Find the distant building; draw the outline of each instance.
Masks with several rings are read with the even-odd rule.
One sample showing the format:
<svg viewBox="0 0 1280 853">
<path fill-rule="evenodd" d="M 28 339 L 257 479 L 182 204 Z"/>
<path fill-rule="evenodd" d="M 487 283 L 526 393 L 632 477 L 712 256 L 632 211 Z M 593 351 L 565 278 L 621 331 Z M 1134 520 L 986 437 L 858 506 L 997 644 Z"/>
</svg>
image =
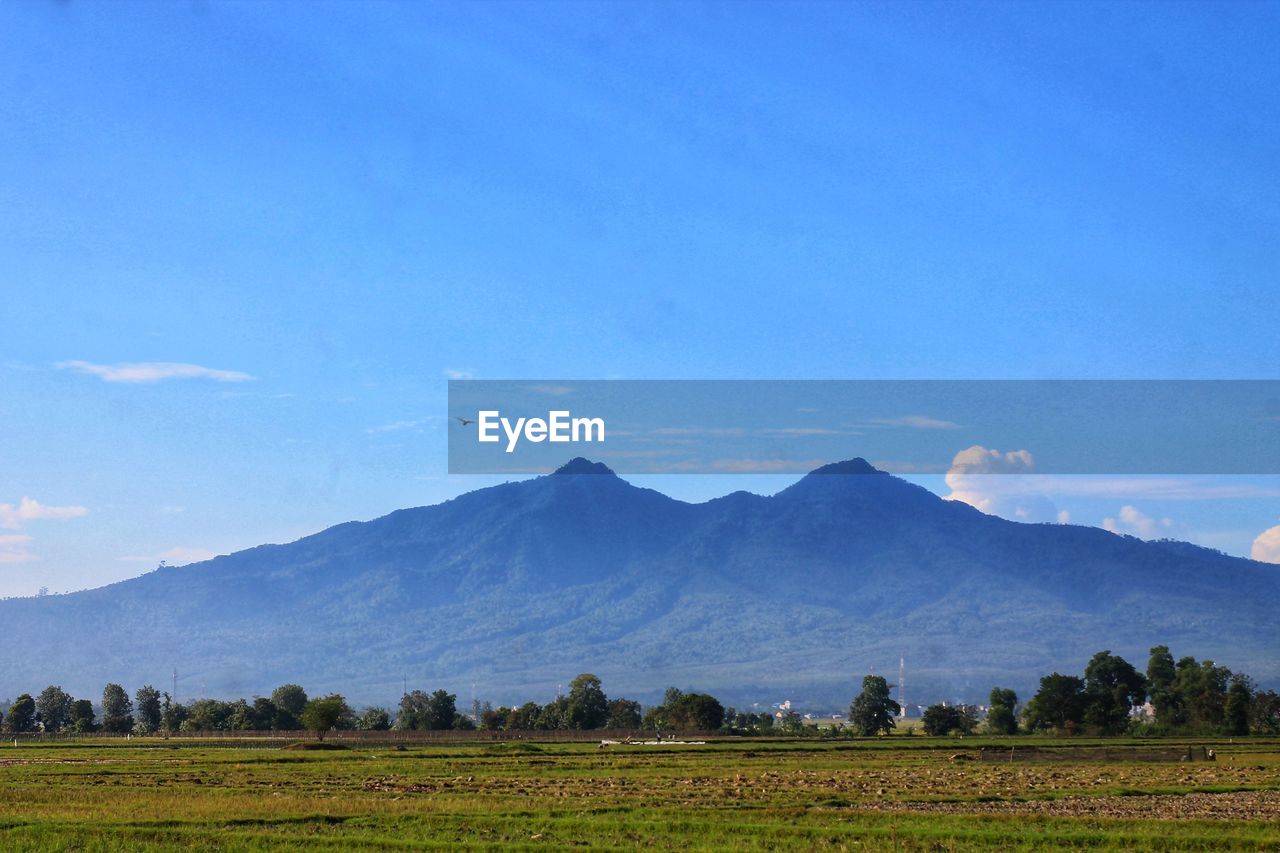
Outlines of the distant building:
<svg viewBox="0 0 1280 853">
<path fill-rule="evenodd" d="M 1156 715 L 1156 710 L 1149 700 L 1142 705 L 1133 707 L 1129 715 L 1136 720 L 1148 722 L 1154 722 Z"/>
</svg>

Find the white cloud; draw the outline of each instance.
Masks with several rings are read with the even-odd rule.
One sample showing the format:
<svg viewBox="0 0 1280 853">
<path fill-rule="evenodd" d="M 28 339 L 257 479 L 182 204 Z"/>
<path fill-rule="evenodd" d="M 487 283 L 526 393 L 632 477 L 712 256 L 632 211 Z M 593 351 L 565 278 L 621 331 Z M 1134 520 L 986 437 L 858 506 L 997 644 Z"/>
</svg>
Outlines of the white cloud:
<svg viewBox="0 0 1280 853">
<path fill-rule="evenodd" d="M 443 372 L 447 379 L 454 380 L 469 380 L 477 378 L 474 369 L 466 369 L 446 368 Z"/>
<path fill-rule="evenodd" d="M 823 436 L 837 435 L 846 434 L 833 429 L 814 427 L 789 427 L 787 428 L 774 428 L 761 430 L 761 434 L 767 436 L 796 437 Z"/>
<path fill-rule="evenodd" d="M 946 478 L 949 486 L 953 477 L 982 474 L 1028 474 L 1035 468 L 1034 456 L 1026 449 L 1002 453 L 998 450 L 975 445 L 957 453 L 953 459 L 951 468 Z"/>
<path fill-rule="evenodd" d="M 666 436 L 706 436 L 710 437 L 741 436 L 746 434 L 746 430 L 739 427 L 715 427 L 711 428 L 693 427 L 661 427 L 650 430 L 649 435 Z"/>
<path fill-rule="evenodd" d="M 368 434 L 374 435 L 400 431 L 411 429 L 427 423 L 427 420 L 402 420 L 368 428 L 364 431 Z"/>
<path fill-rule="evenodd" d="M 1241 482 L 1239 477 L 1213 478 L 1202 476 L 1187 478 L 1177 478 L 1161 476 L 1134 476 L 1128 477 L 1085 475 L 1036 475 L 1019 479 L 1027 489 L 1049 494 L 1168 501 L 1230 500 L 1280 497 L 1280 489 L 1250 482 Z"/>
<path fill-rule="evenodd" d="M 46 506 L 24 495 L 16 506 L 12 504 L 0 504 L 0 528 L 12 530 L 20 529 L 25 522 L 39 520 L 61 520 L 83 516 L 88 513 L 88 509 L 82 506 Z"/>
<path fill-rule="evenodd" d="M 214 552 L 206 549 L 183 547 L 175 547 L 153 555 L 134 555 L 119 557 L 117 561 L 155 563 L 161 561 L 174 565 L 184 565 L 203 561 L 211 559 L 218 555 Z"/>
<path fill-rule="evenodd" d="M 0 564 L 25 562 L 38 559 L 26 549 L 31 541 L 31 536 L 16 534 L 0 535 Z"/>
<path fill-rule="evenodd" d="M 1251 550 L 1251 559 L 1271 563 L 1280 563 L 1280 525 L 1269 528 L 1261 533 L 1253 542 Z"/>
<path fill-rule="evenodd" d="M 1022 522 L 1053 522 L 1064 523 L 1069 518 L 1045 495 L 1028 491 L 1022 483 L 1035 468 L 1034 456 L 1026 449 L 1006 452 L 975 445 L 956 454 L 944 480 L 952 492 L 945 499 L 965 502 L 986 513 Z"/>
<path fill-rule="evenodd" d="M 1177 531 L 1177 527 L 1172 519 L 1167 517 L 1158 519 L 1148 516 L 1132 505 L 1125 505 L 1120 510 L 1117 518 L 1109 517 L 1104 519 L 1102 527 L 1112 533 L 1132 535 L 1144 539 L 1169 538 Z"/>
<path fill-rule="evenodd" d="M 954 422 L 921 415 L 911 415 L 895 418 L 873 419 L 872 423 L 883 426 L 904 426 L 919 429 L 944 430 L 957 429 L 960 425 Z"/>
<path fill-rule="evenodd" d="M 98 377 L 107 382 L 136 384 L 157 382 L 168 379 L 208 379 L 220 382 L 238 382 L 250 380 L 254 378 L 243 372 L 215 369 L 193 364 L 166 362 L 123 363 L 112 365 L 103 365 L 77 360 L 56 362 L 53 366 L 60 369 L 68 369 Z"/>
<path fill-rule="evenodd" d="M 999 479 L 1001 491 L 1010 493 L 1097 498 L 1111 497 L 1120 500 L 1185 501 L 1230 500 L 1280 497 L 1280 489 L 1236 477 L 1212 478 L 1205 476 L 1178 478 L 1163 476 L 1131 476 L 1020 474 Z"/>
</svg>

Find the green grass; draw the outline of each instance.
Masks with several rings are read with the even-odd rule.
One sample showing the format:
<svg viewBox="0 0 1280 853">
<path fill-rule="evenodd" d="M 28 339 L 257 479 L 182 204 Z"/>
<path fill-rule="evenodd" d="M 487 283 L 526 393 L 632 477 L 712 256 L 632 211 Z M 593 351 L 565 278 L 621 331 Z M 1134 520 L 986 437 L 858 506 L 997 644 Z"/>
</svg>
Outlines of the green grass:
<svg viewBox="0 0 1280 853">
<path fill-rule="evenodd" d="M 598 747 L 591 744 L 518 743 L 416 746 L 400 752 L 386 745 L 318 752 L 218 746 L 193 742 L 88 741 L 0 747 L 0 850 L 136 850 L 145 849 L 284 850 L 564 848 L 944 850 L 981 848 L 1038 849 L 1251 850 L 1280 847 L 1280 744 L 1273 741 L 1206 742 L 1218 751 L 1218 762 L 1073 761 L 1036 763 L 953 762 L 951 756 L 991 740 L 894 738 L 860 742 L 768 741 L 713 742 L 703 747 Z M 1019 739 L 1014 743 L 1040 746 L 1089 744 L 1082 740 Z"/>
</svg>

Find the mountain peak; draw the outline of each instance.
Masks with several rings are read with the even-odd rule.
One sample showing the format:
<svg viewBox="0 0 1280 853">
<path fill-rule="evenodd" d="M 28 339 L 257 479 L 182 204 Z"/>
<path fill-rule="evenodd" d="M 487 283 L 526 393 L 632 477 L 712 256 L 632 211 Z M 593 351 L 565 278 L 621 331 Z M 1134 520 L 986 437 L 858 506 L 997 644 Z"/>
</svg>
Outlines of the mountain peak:
<svg viewBox="0 0 1280 853">
<path fill-rule="evenodd" d="M 883 474 L 886 473 L 877 469 L 860 456 L 852 459 L 828 464 L 811 471 L 809 475 L 846 474 Z"/>
<path fill-rule="evenodd" d="M 591 461 L 582 457 L 575 457 L 552 473 L 557 475 L 566 474 L 587 474 L 617 476 L 606 464 Z"/>
<path fill-rule="evenodd" d="M 848 667 L 832 666 L 833 641 L 884 661 L 904 653 L 916 660 L 916 696 L 979 698 L 973 688 L 997 683 L 1032 686 L 1041 674 L 1080 665 L 1099 638 L 1135 655 L 1168 637 L 1204 658 L 1227 661 L 1269 683 L 1280 683 L 1274 613 L 1280 606 L 1280 573 L 1268 566 L 1195 548 L 1120 539 L 1100 529 L 1007 522 L 893 476 L 822 476 L 875 471 L 865 460 L 852 459 L 823 467 L 769 498 L 740 492 L 707 503 L 685 503 L 612 476 L 548 476 L 480 489 L 450 501 L 334 528 L 290 544 L 258 547 L 179 571 L 157 571 L 98 590 L 0 602 L 6 654 L 0 655 L 0 681 L 14 691 L 48 683 L 53 659 L 59 682 L 80 696 L 99 689 L 106 676 L 137 685 L 172 666 L 172 648 L 208 682 L 208 695 L 233 696 L 299 680 L 319 694 L 339 687 L 360 704 L 388 701 L 387 671 L 430 672 L 438 685 L 486 680 L 495 702 L 519 702 L 565 677 L 566 660 L 618 675 L 620 689 L 657 696 L 675 673 L 697 673 L 697 685 L 743 707 L 761 696 L 801 694 L 826 702 L 848 701 Z M 606 465 L 574 458 L 559 473 L 610 473 Z M 272 638 L 272 655 L 245 656 L 244 649 L 261 637 Z M 399 627 L 374 647 L 367 641 L 389 624 Z M 762 626 L 787 625 L 785 644 Z M 129 649 L 104 663 L 102 649 Z M 1134 619 L 1134 600 L 1143 601 L 1143 619 Z"/>
</svg>

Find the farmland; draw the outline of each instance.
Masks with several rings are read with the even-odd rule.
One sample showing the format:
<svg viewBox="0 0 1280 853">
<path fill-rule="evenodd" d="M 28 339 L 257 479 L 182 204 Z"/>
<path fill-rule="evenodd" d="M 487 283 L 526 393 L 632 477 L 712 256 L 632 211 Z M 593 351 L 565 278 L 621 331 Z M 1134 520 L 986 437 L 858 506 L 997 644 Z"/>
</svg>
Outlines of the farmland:
<svg viewBox="0 0 1280 853">
<path fill-rule="evenodd" d="M 326 751 L 288 750 L 271 741 L 132 740 L 26 741 L 0 748 L 0 845 L 7 849 L 314 849 L 535 848 L 543 847 L 727 849 L 805 848 L 875 850 L 946 850 L 978 847 L 1029 848 L 1255 849 L 1280 846 L 1280 741 L 1251 739 L 1187 742 L 1020 738 L 999 741 L 896 736 L 867 741 L 714 741 L 703 745 L 609 746 L 587 743 L 482 742 L 402 745 L 357 741 Z M 1216 761 L 1147 760 L 1188 746 L 1216 751 Z"/>
</svg>

